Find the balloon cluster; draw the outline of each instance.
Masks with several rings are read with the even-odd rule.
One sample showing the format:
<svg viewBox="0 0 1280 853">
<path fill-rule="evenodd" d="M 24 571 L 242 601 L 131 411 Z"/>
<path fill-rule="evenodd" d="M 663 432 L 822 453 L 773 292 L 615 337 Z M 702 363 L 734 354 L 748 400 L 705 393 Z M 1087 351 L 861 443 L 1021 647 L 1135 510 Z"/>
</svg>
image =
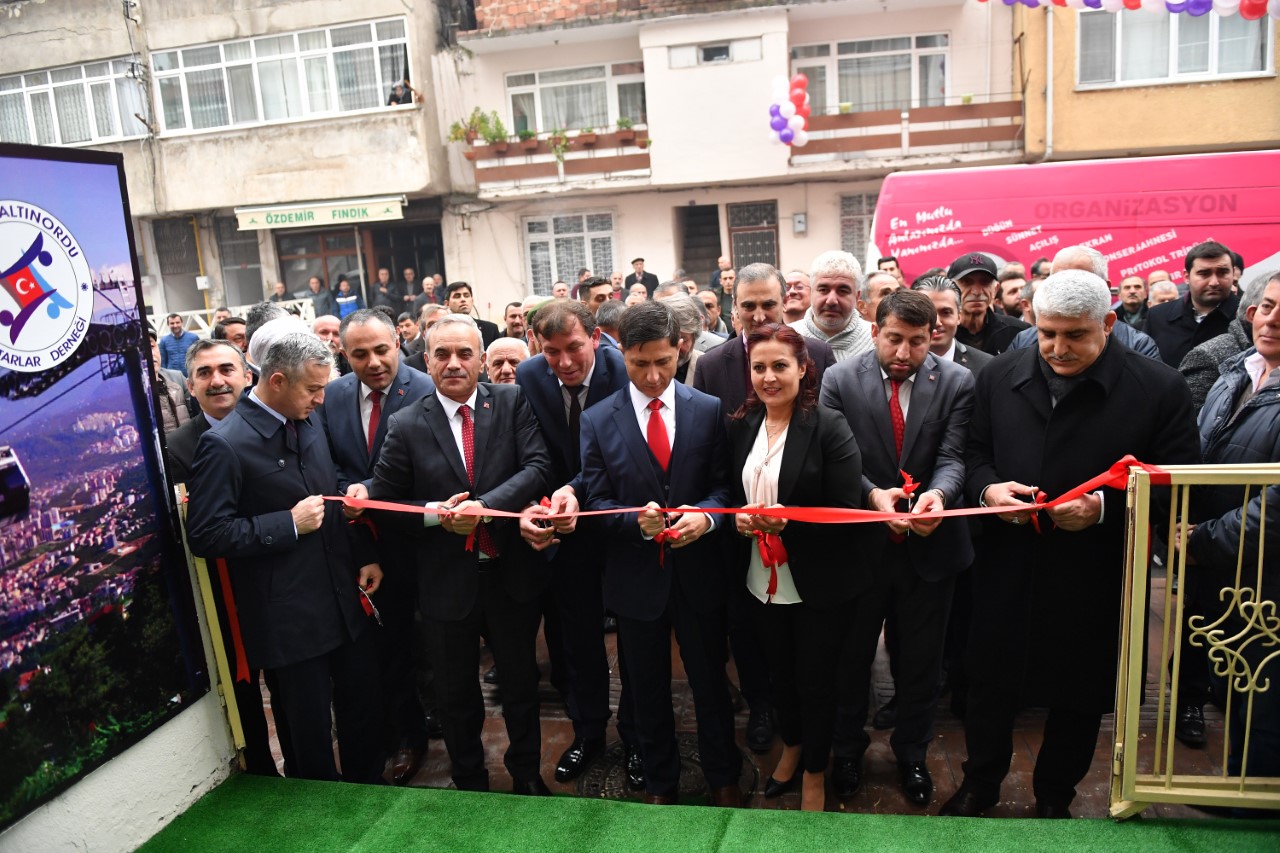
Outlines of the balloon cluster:
<svg viewBox="0 0 1280 853">
<path fill-rule="evenodd" d="M 1224 17 L 1238 15 L 1247 20 L 1257 20 L 1269 14 L 1274 19 L 1280 20 L 1280 0 L 1097 0 L 1003 0 L 1005 5 L 1012 6 L 1020 3 L 1031 8 L 1049 4 L 1077 9 L 1100 9 L 1111 12 L 1145 9 L 1149 11 L 1166 10 L 1171 13 L 1185 13 L 1196 18 L 1213 11 Z"/>
<path fill-rule="evenodd" d="M 804 74 L 797 74 L 791 78 L 779 77 L 774 80 L 773 102 L 769 108 L 772 137 L 775 141 L 794 147 L 804 147 L 808 141 L 808 120 L 811 109 L 807 90 L 808 80 Z"/>
</svg>

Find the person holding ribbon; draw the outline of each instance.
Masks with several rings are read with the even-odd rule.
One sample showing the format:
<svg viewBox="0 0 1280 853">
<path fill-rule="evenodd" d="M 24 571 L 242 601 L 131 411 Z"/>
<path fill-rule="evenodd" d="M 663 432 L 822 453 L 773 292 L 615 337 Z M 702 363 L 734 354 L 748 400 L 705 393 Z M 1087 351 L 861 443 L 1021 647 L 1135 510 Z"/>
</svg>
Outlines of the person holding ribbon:
<svg viewBox="0 0 1280 853">
<path fill-rule="evenodd" d="M 862 534 L 859 526 L 792 521 L 769 514 L 769 509 L 785 506 L 860 507 L 862 503 L 862 464 L 858 446 L 841 413 L 817 405 L 818 377 L 803 337 L 788 325 L 770 324 L 756 328 L 747 338 L 750 389 L 746 402 L 730 417 L 728 434 L 732 456 L 731 501 L 754 512 L 735 514 L 736 533 L 754 541 L 745 573 L 745 584 L 755 603 L 751 611 L 768 656 L 783 752 L 765 787 L 765 797 L 774 798 L 802 783 L 802 809 L 809 811 L 825 810 L 825 772 L 830 755 L 837 703 L 836 683 L 830 678 L 849 623 L 846 604 L 868 586 L 868 575 L 843 562 L 832 562 L 832 555 L 853 553 Z"/>
</svg>

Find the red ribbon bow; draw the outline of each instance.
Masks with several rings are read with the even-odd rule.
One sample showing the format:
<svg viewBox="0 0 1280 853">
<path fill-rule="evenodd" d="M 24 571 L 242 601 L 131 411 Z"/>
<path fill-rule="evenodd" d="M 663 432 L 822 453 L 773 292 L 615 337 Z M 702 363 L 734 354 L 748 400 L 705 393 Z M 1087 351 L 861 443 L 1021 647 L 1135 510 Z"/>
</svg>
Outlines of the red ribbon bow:
<svg viewBox="0 0 1280 853">
<path fill-rule="evenodd" d="M 665 543 L 679 541 L 679 534 L 668 526 L 653 537 L 653 541 L 659 546 L 659 561 L 660 567 L 664 567 L 665 557 Z"/>
<path fill-rule="evenodd" d="M 780 566 L 788 562 L 788 556 L 780 535 L 768 533 L 758 530 L 753 531 L 762 562 L 770 571 L 770 578 L 768 583 L 767 592 L 769 596 L 776 595 L 778 578 L 777 570 Z"/>
</svg>

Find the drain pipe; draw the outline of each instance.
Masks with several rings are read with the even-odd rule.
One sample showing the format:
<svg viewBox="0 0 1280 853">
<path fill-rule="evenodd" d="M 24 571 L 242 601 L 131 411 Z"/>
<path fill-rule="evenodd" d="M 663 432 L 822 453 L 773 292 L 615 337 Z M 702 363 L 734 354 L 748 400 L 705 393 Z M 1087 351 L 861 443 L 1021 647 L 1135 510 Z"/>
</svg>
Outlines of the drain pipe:
<svg viewBox="0 0 1280 853">
<path fill-rule="evenodd" d="M 1046 35 L 1046 76 L 1045 99 L 1045 148 L 1042 157 L 1036 162 L 1042 163 L 1051 159 L 1053 155 L 1054 101 L 1054 20 L 1053 7 L 1047 4 L 1043 7 L 1047 16 Z"/>
</svg>

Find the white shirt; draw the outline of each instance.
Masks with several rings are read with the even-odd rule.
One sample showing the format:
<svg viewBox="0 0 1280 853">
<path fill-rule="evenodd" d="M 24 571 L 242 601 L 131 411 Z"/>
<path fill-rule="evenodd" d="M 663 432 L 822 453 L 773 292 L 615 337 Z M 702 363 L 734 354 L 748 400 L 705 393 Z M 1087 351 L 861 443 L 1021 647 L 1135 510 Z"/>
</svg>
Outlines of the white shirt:
<svg viewBox="0 0 1280 853">
<path fill-rule="evenodd" d="M 955 362 L 956 342 L 954 336 L 946 353 L 936 356 L 940 359 Z"/>
<path fill-rule="evenodd" d="M 776 438 L 773 448 L 769 448 L 766 428 L 763 421 L 755 441 L 745 461 L 741 475 L 747 503 L 763 503 L 767 505 L 777 503 L 778 481 L 788 428 Z M 788 564 L 784 563 L 776 568 L 777 584 L 775 593 L 771 598 L 767 592 L 771 571 L 764 563 L 753 535 L 750 560 L 746 581 L 749 592 L 762 603 L 791 604 L 802 602 L 794 583 Z"/>
<path fill-rule="evenodd" d="M 1270 378 L 1280 376 L 1277 372 L 1280 368 L 1269 370 L 1264 357 L 1259 353 L 1255 352 L 1244 360 L 1244 366 L 1251 380 L 1251 385 L 1256 393 Z"/>
<path fill-rule="evenodd" d="M 367 438 L 373 409 L 372 398 L 373 390 L 363 383 L 359 383 L 359 388 L 360 392 L 359 405 L 362 428 L 362 435 Z M 385 405 L 387 391 L 381 391 L 380 408 Z"/>
<path fill-rule="evenodd" d="M 588 372 L 582 383 L 577 387 L 579 402 L 581 409 L 585 410 L 586 406 L 586 401 L 589 394 L 590 377 L 590 373 Z M 565 411 L 566 423 L 567 425 L 571 404 L 571 392 L 568 387 L 557 376 Z"/>
<path fill-rule="evenodd" d="M 460 411 L 463 404 L 446 397 L 437 390 L 436 396 L 446 415 L 457 451 L 465 469 L 465 454 L 463 449 L 462 430 L 462 418 Z M 441 516 L 433 514 L 423 514 L 424 526 L 439 526 Z M 478 394 L 478 386 L 465 403 L 471 409 L 473 424 L 475 416 L 475 405 Z M 437 508 L 440 502 L 434 501 L 426 503 L 427 508 Z M 475 499 L 474 494 L 469 499 Z"/>
<path fill-rule="evenodd" d="M 898 397 L 905 421 L 909 410 L 910 400 L 914 381 L 919 371 L 908 376 L 901 384 L 898 391 Z M 892 394 L 892 381 L 889 377 L 886 371 L 882 368 L 881 370 L 887 402 Z"/>
<path fill-rule="evenodd" d="M 266 404 L 256 393 L 256 387 L 249 393 L 249 399 L 254 403 L 274 417 L 279 423 L 284 424 L 287 419 L 281 414 Z"/>
<path fill-rule="evenodd" d="M 676 425 L 674 412 L 675 402 L 675 383 L 673 379 L 657 399 L 661 401 L 663 405 L 658 411 L 666 428 L 668 441 L 674 444 Z M 647 440 L 648 436 L 648 426 L 651 414 L 649 404 L 652 398 L 642 393 L 633 383 L 628 385 L 631 401 L 635 410 L 641 435 Z"/>
</svg>

